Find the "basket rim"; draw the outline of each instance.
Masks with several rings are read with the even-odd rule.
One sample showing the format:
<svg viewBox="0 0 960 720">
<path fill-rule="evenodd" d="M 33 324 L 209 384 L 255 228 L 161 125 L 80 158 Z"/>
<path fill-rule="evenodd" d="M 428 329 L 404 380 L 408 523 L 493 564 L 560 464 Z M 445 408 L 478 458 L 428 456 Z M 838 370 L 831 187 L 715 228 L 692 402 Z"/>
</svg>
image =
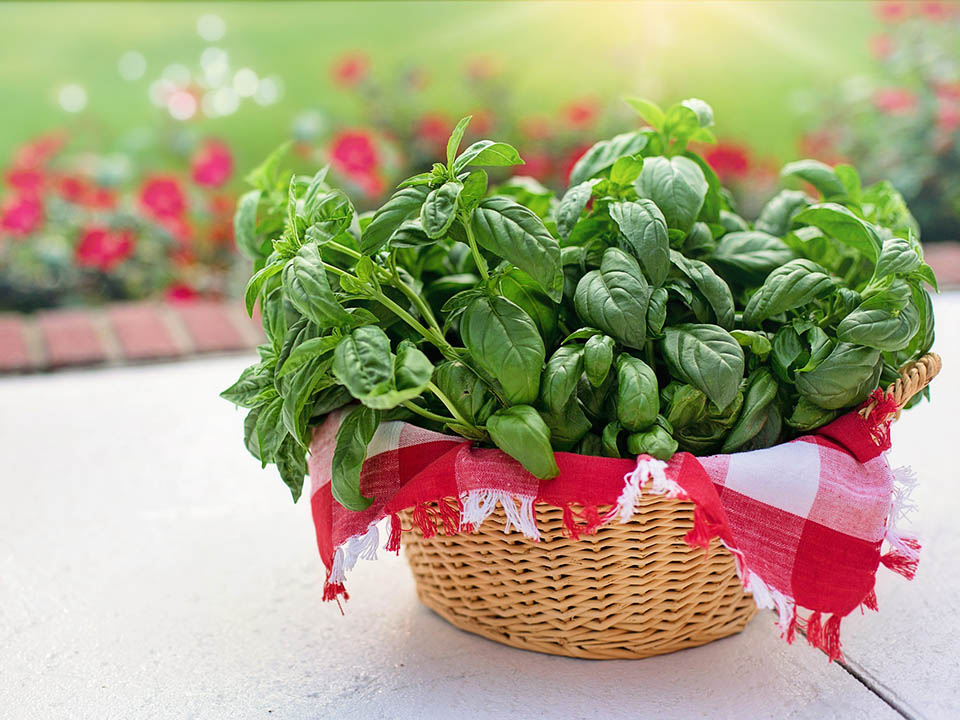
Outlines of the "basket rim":
<svg viewBox="0 0 960 720">
<path fill-rule="evenodd" d="M 928 352 L 917 360 L 906 364 L 900 369 L 898 378 L 886 388 L 885 394 L 893 398 L 898 408 L 897 417 L 899 416 L 899 412 L 910 400 L 914 396 L 928 386 L 939 373 L 942 368 L 942 359 L 937 353 Z M 879 402 L 876 398 L 871 398 L 868 404 L 858 412 L 866 420 Z"/>
</svg>

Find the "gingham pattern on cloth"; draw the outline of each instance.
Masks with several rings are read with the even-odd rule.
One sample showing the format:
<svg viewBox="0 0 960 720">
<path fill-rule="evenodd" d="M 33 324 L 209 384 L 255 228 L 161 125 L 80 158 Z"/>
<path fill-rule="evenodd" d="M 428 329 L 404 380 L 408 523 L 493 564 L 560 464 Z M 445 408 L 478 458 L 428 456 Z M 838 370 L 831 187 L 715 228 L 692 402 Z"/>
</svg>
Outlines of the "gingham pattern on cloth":
<svg viewBox="0 0 960 720">
<path fill-rule="evenodd" d="M 895 519 L 910 508 L 906 493 L 912 480 L 908 472 L 892 473 L 883 453 L 889 449 L 889 420 L 896 408 L 888 403 L 865 421 L 856 413 L 848 413 L 816 433 L 772 448 L 736 454 L 699 457 L 679 452 L 667 464 L 644 455 L 630 460 L 556 453 L 560 476 L 540 481 L 499 450 L 475 448 L 463 438 L 436 433 L 401 422 L 384 423 L 375 434 L 361 473 L 361 491 L 374 502 L 363 512 L 348 511 L 333 500 L 330 487 L 331 461 L 342 413 L 333 413 L 315 433 L 308 462 L 313 485 L 311 501 L 319 550 L 327 572 L 323 599 L 345 598 L 344 575 L 361 558 L 374 559 L 380 543 L 379 522 L 391 518 L 385 549 L 398 552 L 401 527 L 396 513 L 410 508 L 420 530 L 430 537 L 439 523 L 445 533 L 470 532 L 500 504 L 508 516 L 507 532 L 516 529 L 532 539 L 539 539 L 533 504 L 541 501 L 564 509 L 564 528 L 573 537 L 592 532 L 607 522 L 628 521 L 642 492 L 688 499 L 694 503 L 694 526 L 685 539 L 690 545 L 706 548 L 715 536 L 733 553 L 741 581 L 760 607 L 776 608 L 782 636 L 791 643 L 798 627 L 833 660 L 842 658 L 839 636 L 841 619 L 861 605 L 876 611 L 875 575 L 880 563 L 911 579 L 918 563 L 919 543 L 895 529 Z"/>
</svg>

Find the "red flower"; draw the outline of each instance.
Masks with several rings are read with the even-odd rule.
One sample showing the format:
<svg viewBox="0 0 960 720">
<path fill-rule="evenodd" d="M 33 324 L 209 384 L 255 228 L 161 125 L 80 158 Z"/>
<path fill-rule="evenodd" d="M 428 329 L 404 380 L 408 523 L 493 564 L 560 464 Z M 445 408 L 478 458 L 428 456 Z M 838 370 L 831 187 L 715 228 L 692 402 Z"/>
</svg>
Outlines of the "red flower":
<svg viewBox="0 0 960 720">
<path fill-rule="evenodd" d="M 155 219 L 162 220 L 176 219 L 181 217 L 186 208 L 186 199 L 179 181 L 176 177 L 160 175 L 149 179 L 142 187 L 140 193 L 140 202 L 146 213 Z"/>
<path fill-rule="evenodd" d="M 586 129 L 594 123 L 599 113 L 598 105 L 594 99 L 585 98 L 573 102 L 567 105 L 562 111 L 567 124 L 571 128 L 579 130 Z"/>
<path fill-rule="evenodd" d="M 19 149 L 15 156 L 14 165 L 21 168 L 36 168 L 45 165 L 62 147 L 66 141 L 64 133 L 51 133 L 39 137 Z"/>
<path fill-rule="evenodd" d="M 875 106 L 882 112 L 892 115 L 902 115 L 909 114 L 915 110 L 917 104 L 917 100 L 913 92 L 905 88 L 886 88 L 877 90 L 874 94 L 873 99 Z"/>
<path fill-rule="evenodd" d="M 187 284 L 183 283 L 174 283 L 169 286 L 165 292 L 165 297 L 167 301 L 173 303 L 190 301 L 199 297 L 199 293 Z"/>
<path fill-rule="evenodd" d="M 37 169 L 22 167 L 14 167 L 7 172 L 6 177 L 7 184 L 21 195 L 37 195 L 42 191 L 45 179 L 43 172 Z"/>
<path fill-rule="evenodd" d="M 882 60 L 890 56 L 894 50 L 894 43 L 892 39 L 888 34 L 880 33 L 871 36 L 869 39 L 869 44 L 871 55 L 878 60 Z"/>
<path fill-rule="evenodd" d="M 421 117 L 416 126 L 415 131 L 417 137 L 426 144 L 435 150 L 441 151 L 445 148 L 448 137 L 452 127 L 446 117 L 440 113 L 434 112 L 425 114 Z"/>
<path fill-rule="evenodd" d="M 472 118 L 469 129 L 472 134 L 480 136 L 489 134 L 493 128 L 495 120 L 492 112 L 485 109 L 477 109 L 472 114 Z"/>
<path fill-rule="evenodd" d="M 525 164 L 514 168 L 514 175 L 529 176 L 541 181 L 546 181 L 549 177 L 553 170 L 553 161 L 549 153 L 545 152 L 529 151 L 522 154 Z"/>
<path fill-rule="evenodd" d="M 192 180 L 198 185 L 209 187 L 220 187 L 229 179 L 233 171 L 233 159 L 231 151 L 225 143 L 217 140 L 208 140 L 192 158 Z"/>
<path fill-rule="evenodd" d="M 954 10 L 949 3 L 940 1 L 928 1 L 920 3 L 920 13 L 929 19 L 938 22 L 948 19 Z"/>
<path fill-rule="evenodd" d="M 562 173 L 561 177 L 565 183 L 569 184 L 570 173 L 581 157 L 590 149 L 590 145 L 585 144 L 577 147 L 569 153 L 564 161 L 561 172 Z"/>
<path fill-rule="evenodd" d="M 101 187 L 92 188 L 84 200 L 84 205 L 89 208 L 94 209 L 110 209 L 116 206 L 116 198 L 115 194 L 112 190 Z"/>
<path fill-rule="evenodd" d="M 78 266 L 98 269 L 103 272 L 108 272 L 132 255 L 135 245 L 135 236 L 131 231 L 127 230 L 116 231 L 101 227 L 93 227 L 85 229 L 75 250 L 75 261 Z"/>
<path fill-rule="evenodd" d="M 0 210 L 0 231 L 15 236 L 23 237 L 28 235 L 40 227 L 43 221 L 43 204 L 39 198 L 26 195 L 18 195 L 9 199 Z"/>
<path fill-rule="evenodd" d="M 331 76 L 335 85 L 342 88 L 354 87 L 367 79 L 370 65 L 369 57 L 361 52 L 352 52 L 344 55 L 335 61 L 331 69 Z"/>
<path fill-rule="evenodd" d="M 548 119 L 543 116 L 531 116 L 520 120 L 520 126 L 521 132 L 528 138 L 532 140 L 542 140 L 547 139 L 550 135 L 550 124 Z"/>
<path fill-rule="evenodd" d="M 330 160 L 335 169 L 346 175 L 351 177 L 368 175 L 376 170 L 379 164 L 379 153 L 372 134 L 367 131 L 356 129 L 347 129 L 338 133 L 333 137 L 329 150 Z"/>
<path fill-rule="evenodd" d="M 69 175 L 64 175 L 58 179 L 56 187 L 58 194 L 64 199 L 73 204 L 82 204 L 90 191 L 88 184 L 82 177 Z"/>
<path fill-rule="evenodd" d="M 897 23 L 902 21 L 907 18 L 911 10 L 908 2 L 889 0 L 885 0 L 875 5 L 875 13 L 880 20 L 890 23 Z"/>
<path fill-rule="evenodd" d="M 705 150 L 704 158 L 723 183 L 743 178 L 750 172 L 750 161 L 749 152 L 747 148 L 738 144 L 729 142 L 722 142 Z"/>
<path fill-rule="evenodd" d="M 954 102 L 941 100 L 938 104 L 936 118 L 936 122 L 937 128 L 947 133 L 953 133 L 960 128 L 960 105 Z"/>
</svg>

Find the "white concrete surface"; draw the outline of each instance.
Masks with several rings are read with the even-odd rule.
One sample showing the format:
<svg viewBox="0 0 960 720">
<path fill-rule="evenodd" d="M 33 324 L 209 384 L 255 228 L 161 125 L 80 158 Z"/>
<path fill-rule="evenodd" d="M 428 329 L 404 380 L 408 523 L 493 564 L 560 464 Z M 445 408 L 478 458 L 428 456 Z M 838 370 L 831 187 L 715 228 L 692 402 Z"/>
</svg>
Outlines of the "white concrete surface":
<svg viewBox="0 0 960 720">
<path fill-rule="evenodd" d="M 294 507 L 280 481 L 245 454 L 240 443 L 242 416 L 215 396 L 246 364 L 246 358 L 222 358 L 178 364 L 0 379 L 0 718 L 591 718 L 947 718 L 960 716 L 957 541 L 958 487 L 955 459 L 946 455 L 956 443 L 960 296 L 938 298 L 939 350 L 948 364 L 929 405 L 905 416 L 895 436 L 895 460 L 912 463 L 921 474 L 919 523 L 927 539 L 919 576 L 913 584 L 883 572 L 879 594 L 881 614 L 847 620 L 844 639 L 853 674 L 800 643 L 789 648 L 778 639 L 770 614 L 760 615 L 741 635 L 703 647 L 643 661 L 575 661 L 506 648 L 454 629 L 418 604 L 403 560 L 388 556 L 359 566 L 350 577 L 346 616 L 320 601 L 322 576 L 306 502 Z"/>
</svg>

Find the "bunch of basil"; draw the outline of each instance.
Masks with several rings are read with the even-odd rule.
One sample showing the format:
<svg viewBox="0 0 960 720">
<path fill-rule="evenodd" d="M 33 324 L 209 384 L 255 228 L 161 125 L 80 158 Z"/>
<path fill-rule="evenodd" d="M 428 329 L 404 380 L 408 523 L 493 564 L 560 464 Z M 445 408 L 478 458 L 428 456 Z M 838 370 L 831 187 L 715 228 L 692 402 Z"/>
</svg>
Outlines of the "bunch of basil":
<svg viewBox="0 0 960 720">
<path fill-rule="evenodd" d="M 254 187 L 239 203 L 234 225 L 238 244 L 257 264 L 246 293 L 247 309 L 259 302 L 266 336 L 259 360 L 222 396 L 250 410 L 244 425 L 246 446 L 263 464 L 274 463 L 296 499 L 302 490 L 311 429 L 333 410 L 346 408 L 332 463 L 332 494 L 346 508 L 362 509 L 370 502 L 360 492 L 360 469 L 379 423 L 397 418 L 499 447 L 541 479 L 557 474 L 554 450 L 609 456 L 727 453 L 766 447 L 825 424 L 896 376 L 898 368 L 928 351 L 933 341 L 933 312 L 925 286 L 937 283 L 918 245 L 916 224 L 898 193 L 886 182 L 862 188 L 854 168 L 803 161 L 785 166 L 783 175 L 808 182 L 821 196 L 816 202 L 801 191 L 785 190 L 771 200 L 753 224 L 739 217 L 710 167 L 687 147 L 689 141 L 711 142 L 712 109 L 692 98 L 663 111 L 649 101 L 629 100 L 650 127 L 594 144 L 573 168 L 570 189 L 559 199 L 532 179 L 516 177 L 490 191 L 484 168 L 522 164 L 514 147 L 485 139 L 459 151 L 468 117 L 452 131 L 445 161 L 410 179 L 373 215 L 358 216 L 347 196 L 325 183 L 325 170 L 310 178 L 283 174 L 278 150 L 248 178 Z"/>
</svg>

